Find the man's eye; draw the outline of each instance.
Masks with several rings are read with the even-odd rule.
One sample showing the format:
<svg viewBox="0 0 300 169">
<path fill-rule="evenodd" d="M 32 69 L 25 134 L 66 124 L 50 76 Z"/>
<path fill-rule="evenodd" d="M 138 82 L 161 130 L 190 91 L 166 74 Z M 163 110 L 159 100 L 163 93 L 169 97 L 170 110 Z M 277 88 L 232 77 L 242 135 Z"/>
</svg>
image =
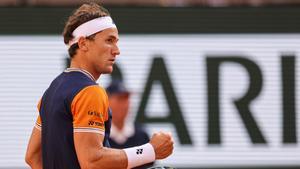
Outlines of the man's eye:
<svg viewBox="0 0 300 169">
<path fill-rule="evenodd" d="M 108 42 L 112 43 L 113 41 L 113 39 L 107 39 L 107 43 Z"/>
</svg>

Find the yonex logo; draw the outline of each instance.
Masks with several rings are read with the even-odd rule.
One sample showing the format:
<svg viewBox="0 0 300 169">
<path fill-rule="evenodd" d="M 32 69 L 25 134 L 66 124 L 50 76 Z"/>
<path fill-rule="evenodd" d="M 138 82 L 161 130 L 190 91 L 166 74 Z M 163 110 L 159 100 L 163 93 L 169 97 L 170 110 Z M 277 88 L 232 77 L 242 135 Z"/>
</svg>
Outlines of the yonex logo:
<svg viewBox="0 0 300 169">
<path fill-rule="evenodd" d="M 89 121 L 88 124 L 88 125 L 92 126 L 90 125 L 94 125 L 95 122 L 93 121 Z"/>
<path fill-rule="evenodd" d="M 136 154 L 138 155 L 143 153 L 143 149 L 136 149 Z"/>
</svg>

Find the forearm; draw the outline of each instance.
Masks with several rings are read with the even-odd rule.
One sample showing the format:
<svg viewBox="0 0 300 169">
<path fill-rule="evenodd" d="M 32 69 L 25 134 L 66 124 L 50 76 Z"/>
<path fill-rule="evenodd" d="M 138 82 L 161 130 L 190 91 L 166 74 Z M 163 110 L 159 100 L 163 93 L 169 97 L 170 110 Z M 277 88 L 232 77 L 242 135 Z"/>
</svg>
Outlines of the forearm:
<svg viewBox="0 0 300 169">
<path fill-rule="evenodd" d="M 127 156 L 126 155 L 124 150 L 113 149 L 111 148 L 102 147 L 100 150 L 93 151 L 93 153 L 91 153 L 89 159 L 86 164 L 83 164 L 82 169 L 126 169 L 128 164 Z"/>
<path fill-rule="evenodd" d="M 156 156 L 153 146 L 150 143 L 140 146 L 130 148 L 122 150 L 103 147 L 101 143 L 103 140 L 103 135 L 91 133 L 78 132 L 74 134 L 74 140 L 76 151 L 77 156 L 82 169 L 122 169 L 131 168 L 155 161 Z"/>
<path fill-rule="evenodd" d="M 102 162 L 101 163 L 105 165 L 116 162 L 117 161 L 113 158 L 117 158 L 121 157 L 118 162 L 120 162 L 120 165 L 118 165 L 112 168 L 120 168 L 118 167 L 124 168 L 124 163 L 127 169 L 128 168 L 132 168 L 146 164 L 155 161 L 155 152 L 152 145 L 149 143 L 144 145 L 123 149 L 124 150 L 119 150 L 107 148 L 104 148 L 101 153 L 101 154 L 105 154 L 109 155 L 105 157 L 101 157 Z M 125 157 L 124 159 L 124 155 L 125 153 Z"/>
</svg>

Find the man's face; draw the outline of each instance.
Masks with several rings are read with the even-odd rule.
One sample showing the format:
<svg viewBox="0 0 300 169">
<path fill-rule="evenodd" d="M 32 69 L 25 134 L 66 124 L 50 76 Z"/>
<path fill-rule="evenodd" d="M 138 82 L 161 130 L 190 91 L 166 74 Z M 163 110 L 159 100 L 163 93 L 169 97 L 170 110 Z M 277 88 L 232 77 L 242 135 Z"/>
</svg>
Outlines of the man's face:
<svg viewBox="0 0 300 169">
<path fill-rule="evenodd" d="M 119 39 L 118 32 L 119 31 L 115 28 L 108 28 L 96 34 L 94 40 L 89 41 L 87 56 L 88 56 L 88 60 L 90 61 L 90 65 L 92 65 L 92 69 L 96 72 L 101 74 L 110 73 L 113 71 L 113 65 L 115 62 L 116 56 L 120 54 L 120 52 L 117 43 Z"/>
</svg>

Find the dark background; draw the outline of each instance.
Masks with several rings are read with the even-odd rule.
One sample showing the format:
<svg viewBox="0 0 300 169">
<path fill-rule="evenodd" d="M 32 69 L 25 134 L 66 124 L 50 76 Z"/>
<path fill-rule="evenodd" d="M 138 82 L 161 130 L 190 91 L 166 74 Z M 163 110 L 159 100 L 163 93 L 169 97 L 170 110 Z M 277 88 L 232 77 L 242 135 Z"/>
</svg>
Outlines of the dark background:
<svg viewBox="0 0 300 169">
<path fill-rule="evenodd" d="M 222 7 L 218 8 L 206 7 L 115 7 L 107 6 L 114 20 L 118 26 L 120 34 L 165 34 L 180 33 L 184 34 L 195 33 L 280 33 L 300 33 L 300 6 L 285 6 L 281 7 L 277 6 L 263 7 Z M 73 7 L 0 7 L 0 34 L 4 35 L 11 34 L 16 35 L 29 34 L 33 35 L 38 34 L 61 34 L 63 29 L 64 23 L 69 15 L 75 8 Z"/>
</svg>

